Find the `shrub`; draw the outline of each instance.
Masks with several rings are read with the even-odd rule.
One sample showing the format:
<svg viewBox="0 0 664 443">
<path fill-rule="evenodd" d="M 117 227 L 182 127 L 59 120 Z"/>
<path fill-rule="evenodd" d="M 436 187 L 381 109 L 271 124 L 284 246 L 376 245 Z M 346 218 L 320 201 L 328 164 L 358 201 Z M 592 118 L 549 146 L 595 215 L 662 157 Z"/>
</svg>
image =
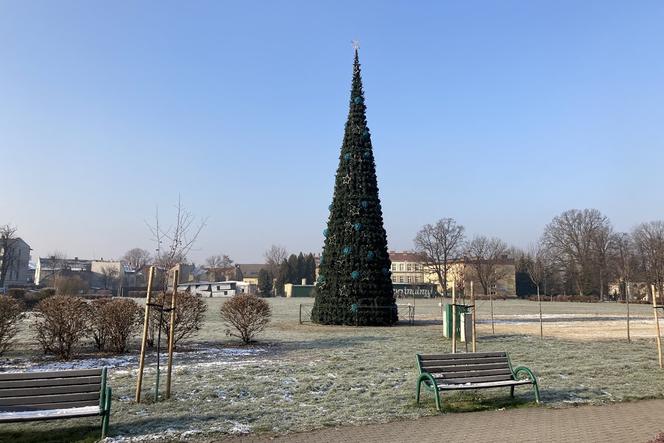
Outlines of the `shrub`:
<svg viewBox="0 0 664 443">
<path fill-rule="evenodd" d="M 58 295 L 78 295 L 88 290 L 88 284 L 82 279 L 78 276 L 57 276 L 55 279 L 55 287 Z"/>
<path fill-rule="evenodd" d="M 174 340 L 174 347 L 180 340 L 188 338 L 196 333 L 202 328 L 205 318 L 205 313 L 207 310 L 207 305 L 201 296 L 185 292 L 181 292 L 176 295 L 175 321 Z M 156 327 L 160 321 L 160 312 L 156 309 L 152 309 L 151 314 L 152 320 L 149 341 L 149 345 L 153 347 L 156 334 Z M 153 303 L 159 305 L 163 305 L 165 309 L 169 309 L 171 301 L 171 295 L 160 293 L 157 297 L 153 298 Z M 168 334 L 170 326 L 170 312 L 164 312 L 161 321 L 162 334 Z"/>
<path fill-rule="evenodd" d="M 654 440 L 651 440 L 647 443 L 664 443 L 664 432 L 660 432 L 655 438 Z"/>
<path fill-rule="evenodd" d="M 36 338 L 45 353 L 51 353 L 64 360 L 70 359 L 81 339 L 87 335 L 89 329 L 90 307 L 83 299 L 76 297 L 57 295 L 41 300 L 35 310 L 37 314 L 33 327 L 36 332 Z"/>
<path fill-rule="evenodd" d="M 123 353 L 128 349 L 129 340 L 136 331 L 140 323 L 141 317 L 141 309 L 137 303 L 130 299 L 114 299 L 107 298 L 94 300 L 91 305 L 91 314 L 90 331 L 96 346 L 99 351 L 109 351 L 115 353 Z"/>
<path fill-rule="evenodd" d="M 2 355 L 8 350 L 12 343 L 14 338 L 17 334 L 19 329 L 19 324 L 24 316 L 21 302 L 7 295 L 0 295 L 0 355 Z"/>
<path fill-rule="evenodd" d="M 25 310 L 32 311 L 38 303 L 42 300 L 55 294 L 55 290 L 52 288 L 45 288 L 39 291 L 28 291 L 22 290 L 22 292 L 14 292 L 10 294 L 14 296 L 17 300 L 21 302 Z"/>
<path fill-rule="evenodd" d="M 7 290 L 7 295 L 18 300 L 22 300 L 26 294 L 26 290 L 23 288 L 11 288 Z"/>
<path fill-rule="evenodd" d="M 221 318 L 228 324 L 235 328 L 236 332 L 227 331 L 227 334 L 239 338 L 246 344 L 252 342 L 255 335 L 263 330 L 269 322 L 271 317 L 271 309 L 269 304 L 264 300 L 254 295 L 244 294 L 234 296 L 221 305 Z"/>
</svg>

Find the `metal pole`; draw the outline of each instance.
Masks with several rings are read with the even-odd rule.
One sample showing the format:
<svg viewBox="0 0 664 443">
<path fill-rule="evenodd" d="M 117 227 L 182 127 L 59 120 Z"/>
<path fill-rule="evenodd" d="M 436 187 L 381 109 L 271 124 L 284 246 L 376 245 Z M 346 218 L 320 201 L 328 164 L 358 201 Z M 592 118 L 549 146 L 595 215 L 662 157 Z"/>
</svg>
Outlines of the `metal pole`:
<svg viewBox="0 0 664 443">
<path fill-rule="evenodd" d="M 452 285 L 452 353 L 456 353 L 456 328 L 457 324 L 456 317 L 456 307 L 455 280 L 453 280 Z"/>
<path fill-rule="evenodd" d="M 141 349 L 139 361 L 139 366 L 135 398 L 136 403 L 140 403 L 141 397 L 141 392 L 143 376 L 145 356 L 149 323 L 149 312 L 151 300 L 151 293 L 155 271 L 155 267 L 151 266 L 149 269 L 149 273 L 146 298 L 143 333 L 141 344 Z"/>
<path fill-rule="evenodd" d="M 473 282 L 471 279 L 470 283 L 471 297 L 471 304 L 473 305 L 472 312 L 472 352 L 477 352 L 477 346 L 476 323 L 476 305 L 474 291 Z"/>
<path fill-rule="evenodd" d="M 177 289 L 179 281 L 179 271 L 177 268 L 174 272 L 174 281 L 170 309 L 170 324 L 168 346 L 168 361 L 167 374 L 166 395 L 166 399 L 170 398 L 171 391 L 173 359 L 174 339 L 176 312 L 176 303 Z"/>
<path fill-rule="evenodd" d="M 493 297 L 491 293 L 491 290 L 489 289 L 490 304 L 491 314 L 491 321 L 492 331 L 492 335 L 495 335 L 494 314 L 494 308 L 493 301 Z"/>
</svg>

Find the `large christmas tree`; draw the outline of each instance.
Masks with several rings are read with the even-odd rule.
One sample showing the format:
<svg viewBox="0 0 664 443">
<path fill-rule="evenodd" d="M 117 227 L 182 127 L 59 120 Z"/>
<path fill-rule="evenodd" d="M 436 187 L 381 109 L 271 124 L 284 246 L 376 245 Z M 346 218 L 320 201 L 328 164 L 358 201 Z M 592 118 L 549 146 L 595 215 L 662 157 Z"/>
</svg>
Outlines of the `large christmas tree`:
<svg viewBox="0 0 664 443">
<path fill-rule="evenodd" d="M 334 194 L 327 226 L 324 232 L 325 240 L 320 262 L 320 270 L 316 285 L 316 299 L 312 314 L 312 321 L 322 324 L 370 325 L 394 325 L 398 319 L 391 278 L 391 264 L 387 250 L 387 240 L 383 222 L 370 134 L 367 126 L 358 52 L 356 47 L 350 105 L 336 176 Z"/>
</svg>

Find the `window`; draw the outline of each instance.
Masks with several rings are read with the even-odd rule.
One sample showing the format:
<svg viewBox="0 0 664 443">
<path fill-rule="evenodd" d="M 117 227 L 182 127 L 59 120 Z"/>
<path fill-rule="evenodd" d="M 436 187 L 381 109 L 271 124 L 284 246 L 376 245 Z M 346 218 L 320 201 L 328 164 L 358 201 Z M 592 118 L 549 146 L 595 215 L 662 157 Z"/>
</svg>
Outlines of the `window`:
<svg viewBox="0 0 664 443">
<path fill-rule="evenodd" d="M 412 266 L 409 262 L 407 265 L 407 271 L 412 271 Z"/>
<path fill-rule="evenodd" d="M 403 283 L 403 276 L 400 276 L 399 279 L 399 283 Z"/>
<path fill-rule="evenodd" d="M 407 283 L 411 283 L 411 276 L 407 276 Z"/>
<path fill-rule="evenodd" d="M 396 264 L 392 264 L 392 270 L 395 271 L 397 270 L 397 266 Z"/>
<path fill-rule="evenodd" d="M 392 282 L 395 283 L 396 283 L 397 279 L 396 276 L 393 275 L 392 278 Z"/>
<path fill-rule="evenodd" d="M 404 267 L 403 263 L 400 263 L 399 266 L 399 271 L 403 271 L 404 269 Z"/>
<path fill-rule="evenodd" d="M 227 292 L 229 291 L 224 291 L 224 295 L 228 295 Z"/>
</svg>

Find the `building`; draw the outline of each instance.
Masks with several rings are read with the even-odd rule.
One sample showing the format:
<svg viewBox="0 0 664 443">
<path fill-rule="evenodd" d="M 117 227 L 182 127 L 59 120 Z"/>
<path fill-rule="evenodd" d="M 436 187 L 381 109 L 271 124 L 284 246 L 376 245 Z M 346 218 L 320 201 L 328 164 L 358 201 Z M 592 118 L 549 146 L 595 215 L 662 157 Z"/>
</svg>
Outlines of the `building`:
<svg viewBox="0 0 664 443">
<path fill-rule="evenodd" d="M 239 271 L 242 276 L 242 282 L 249 283 L 254 285 L 258 285 L 258 278 L 259 272 L 263 269 L 269 269 L 268 265 L 264 264 L 238 264 Z"/>
<path fill-rule="evenodd" d="M 425 261 L 422 255 L 414 252 L 402 252 L 390 251 L 389 253 L 392 264 L 392 281 L 396 284 L 435 284 L 438 292 L 443 293 L 443 289 L 434 270 Z M 456 259 L 451 261 L 448 277 L 448 291 L 452 289 L 452 282 L 456 280 L 457 288 L 469 290 L 471 280 L 473 283 L 475 294 L 483 294 L 484 290 L 481 284 L 474 267 L 469 264 L 466 259 Z M 516 268 L 513 261 L 505 256 L 495 265 L 498 277 L 495 284 L 487 290 L 491 295 L 506 296 L 512 296 L 516 294 Z"/>
<path fill-rule="evenodd" d="M 5 255 L 4 247 L 0 245 L 0 271 L 6 267 L 3 288 L 19 286 L 24 286 L 32 284 L 30 265 L 29 266 L 31 248 L 22 238 L 8 239 L 8 251 Z M 2 263 L 2 257 L 8 256 L 8 262 L 6 265 Z"/>
<path fill-rule="evenodd" d="M 79 259 L 77 256 L 71 259 L 52 256 L 50 257 L 39 257 L 35 271 L 35 284 L 42 286 L 54 286 L 56 277 L 78 277 L 85 282 L 90 289 L 95 289 L 116 290 L 123 286 L 125 278 L 125 268 L 120 261 L 108 260 L 99 260 Z"/>
<path fill-rule="evenodd" d="M 220 281 L 216 282 L 192 282 L 180 283 L 178 286 L 178 292 L 188 292 L 205 297 L 230 297 L 240 293 L 253 294 L 257 291 L 255 286 L 244 282 L 234 281 Z"/>
</svg>

